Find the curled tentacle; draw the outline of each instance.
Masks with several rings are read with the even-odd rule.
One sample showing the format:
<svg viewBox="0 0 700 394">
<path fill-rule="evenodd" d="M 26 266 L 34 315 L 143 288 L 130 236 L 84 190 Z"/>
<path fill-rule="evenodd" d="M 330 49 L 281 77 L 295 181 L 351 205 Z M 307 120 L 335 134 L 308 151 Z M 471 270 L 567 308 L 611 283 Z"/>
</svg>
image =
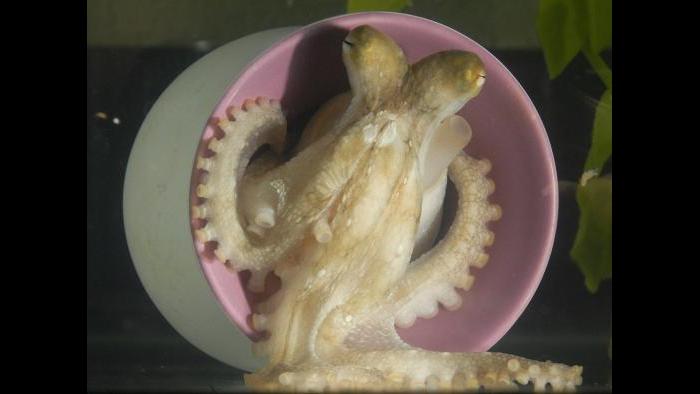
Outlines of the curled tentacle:
<svg viewBox="0 0 700 394">
<path fill-rule="evenodd" d="M 292 368 L 279 367 L 244 376 L 247 384 L 254 389 L 264 390 L 339 391 L 440 391 L 517 390 L 517 385 L 533 384 L 535 391 L 551 390 L 555 392 L 574 391 L 576 386 L 581 384 L 582 367 L 548 362 L 540 362 L 501 353 L 459 353 L 433 352 L 416 349 L 398 349 L 385 351 L 365 352 L 349 352 L 330 363 L 309 362 Z"/>
<path fill-rule="evenodd" d="M 207 219 L 207 224 L 194 233 L 201 242 L 217 241 L 216 257 L 223 262 L 229 261 L 236 270 L 264 270 L 289 257 L 304 237 L 305 230 L 323 216 L 341 194 L 343 187 L 372 146 L 365 141 L 360 130 L 372 121 L 373 117 L 366 117 L 353 126 L 359 131 L 340 135 L 327 134 L 289 161 L 257 176 L 244 177 L 247 164 L 255 151 L 266 143 L 279 150 L 283 143 L 286 123 L 278 102 L 261 101 L 258 105 L 251 103 L 244 105 L 245 111 L 232 109 L 234 120 L 223 119 L 219 125 L 226 134 L 221 140 L 212 140 L 208 143 L 216 154 L 211 158 L 198 157 L 197 168 L 207 171 L 206 183 L 197 184 L 196 194 L 207 200 L 196 209 L 197 218 Z M 330 165 L 318 166 L 313 158 L 319 158 Z"/>
<path fill-rule="evenodd" d="M 422 207 L 419 225 L 414 248 L 412 260 L 424 254 L 433 244 L 441 224 L 442 216 L 442 207 L 445 195 L 447 182 L 447 168 L 452 161 L 464 148 L 470 141 L 472 134 L 471 128 L 465 119 L 458 115 L 452 115 L 443 120 L 437 127 L 431 128 L 425 136 L 425 141 L 421 146 L 419 154 L 419 161 L 424 193 L 423 194 Z"/>
<path fill-rule="evenodd" d="M 273 254 L 283 254 L 291 245 L 278 245 L 274 247 L 261 248 L 254 246 L 248 236 L 246 229 L 250 223 L 244 218 L 239 205 L 241 182 L 250 159 L 259 147 L 268 144 L 278 152 L 282 151 L 286 132 L 286 122 L 278 102 L 261 99 L 256 103 L 246 102 L 244 105 L 245 111 L 235 108 L 230 109 L 233 119 L 221 119 L 218 125 L 225 134 L 222 139 L 211 138 L 207 147 L 216 154 L 212 158 L 197 157 L 197 168 L 207 171 L 206 183 L 199 184 L 196 190 L 197 196 L 207 199 L 196 210 L 197 217 L 208 220 L 206 226 L 195 231 L 195 235 L 201 242 L 218 241 L 218 246 L 214 253 L 221 262 L 229 260 L 235 263 L 237 269 L 263 269 L 269 262 Z"/>
<path fill-rule="evenodd" d="M 488 202 L 488 195 L 493 192 L 492 182 L 485 176 L 491 165 L 487 162 L 474 159 L 462 153 L 452 163 L 449 168 L 449 175 L 457 190 L 459 201 L 455 218 L 445 237 L 432 249 L 423 255 L 411 265 L 387 303 L 397 306 L 396 321 L 400 327 L 410 327 L 417 317 L 432 317 L 437 309 L 437 304 L 441 303 L 448 309 L 458 308 L 461 303 L 457 298 L 453 288 L 469 289 L 474 280 L 469 270 L 471 266 L 482 268 L 489 258 L 483 248 L 493 243 L 494 235 L 487 227 L 489 221 L 497 220 L 500 216 L 500 208 Z"/>
</svg>

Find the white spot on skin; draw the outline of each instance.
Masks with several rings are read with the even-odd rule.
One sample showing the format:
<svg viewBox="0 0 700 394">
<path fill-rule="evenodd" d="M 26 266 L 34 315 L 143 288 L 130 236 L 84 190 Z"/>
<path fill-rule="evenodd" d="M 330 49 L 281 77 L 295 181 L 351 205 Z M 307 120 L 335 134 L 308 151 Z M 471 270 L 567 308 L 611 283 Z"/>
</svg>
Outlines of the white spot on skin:
<svg viewBox="0 0 700 394">
<path fill-rule="evenodd" d="M 386 146 L 394 142 L 396 138 L 397 133 L 397 129 L 396 122 L 392 120 L 387 123 L 382 130 L 382 134 L 380 138 L 379 145 L 381 147 Z"/>
<path fill-rule="evenodd" d="M 254 221 L 256 225 L 265 228 L 270 228 L 274 226 L 275 222 L 275 213 L 273 209 L 269 207 L 262 207 L 257 213 Z"/>
<path fill-rule="evenodd" d="M 377 134 L 377 129 L 376 125 L 372 124 L 367 124 L 369 125 L 364 126 L 362 130 L 363 135 L 363 139 L 365 143 L 372 143 L 375 138 Z"/>
<path fill-rule="evenodd" d="M 329 242 L 332 237 L 332 233 L 328 224 L 324 217 L 316 222 L 312 230 L 315 238 L 319 243 L 325 243 Z"/>
<path fill-rule="evenodd" d="M 325 276 L 326 272 L 326 270 L 324 269 L 322 269 L 317 273 L 318 277 L 322 277 Z"/>
<path fill-rule="evenodd" d="M 349 321 L 350 323 L 353 319 L 352 315 L 346 315 L 345 317 L 345 321 L 349 323 Z"/>
<path fill-rule="evenodd" d="M 349 227 L 352 225 L 352 218 L 349 218 L 346 222 L 346 226 Z"/>
</svg>

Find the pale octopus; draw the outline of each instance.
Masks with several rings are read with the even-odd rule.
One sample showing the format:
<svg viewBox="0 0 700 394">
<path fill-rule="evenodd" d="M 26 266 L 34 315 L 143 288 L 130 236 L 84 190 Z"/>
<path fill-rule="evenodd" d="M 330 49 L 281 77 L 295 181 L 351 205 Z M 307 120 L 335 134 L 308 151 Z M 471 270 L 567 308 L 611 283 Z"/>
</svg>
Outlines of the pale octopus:
<svg viewBox="0 0 700 394">
<path fill-rule="evenodd" d="M 281 289 L 259 306 L 251 321 L 255 329 L 269 333 L 266 339 L 253 344 L 256 353 L 266 356 L 269 363 L 262 369 L 244 378 L 251 389 L 292 391 L 345 390 L 428 390 L 510 389 L 533 382 L 534 389 L 572 390 L 581 383 L 582 367 L 530 360 L 501 353 L 445 353 L 413 348 L 398 336 L 395 326 L 409 327 L 417 317 L 434 317 L 440 304 L 453 311 L 462 304 L 456 288 L 469 290 L 474 280 L 469 267 L 483 267 L 489 258 L 483 249 L 495 241 L 487 223 L 500 218 L 500 208 L 487 200 L 495 185 L 486 175 L 491 167 L 489 161 L 472 158 L 462 151 L 472 134 L 467 123 L 455 113 L 480 92 L 486 77 L 483 64 L 476 54 L 456 50 L 437 53 L 409 66 L 401 48 L 386 35 L 367 25 L 354 28 L 342 43 L 343 58 L 352 91 L 330 101 L 312 118 L 288 162 L 281 159 L 286 137 L 286 121 L 279 102 L 263 98 L 246 101 L 242 109 L 231 108 L 229 118 L 218 122 L 223 136 L 207 142 L 213 156 L 197 158 L 197 168 L 206 173 L 195 191 L 203 203 L 194 207 L 193 216 L 207 222 L 194 233 L 201 242 L 215 241 L 215 257 L 234 271 L 251 270 L 251 289 L 261 291 L 267 273 L 274 272 L 281 280 Z M 435 220 L 422 218 L 424 195 L 444 196 L 445 166 L 458 195 L 458 210 L 444 238 L 426 253 L 415 253 L 416 238 L 430 239 Z M 254 153 L 265 144 L 273 150 L 250 162 Z M 453 149 L 449 154 L 430 152 Z M 425 217 L 436 217 L 435 209 Z"/>
</svg>

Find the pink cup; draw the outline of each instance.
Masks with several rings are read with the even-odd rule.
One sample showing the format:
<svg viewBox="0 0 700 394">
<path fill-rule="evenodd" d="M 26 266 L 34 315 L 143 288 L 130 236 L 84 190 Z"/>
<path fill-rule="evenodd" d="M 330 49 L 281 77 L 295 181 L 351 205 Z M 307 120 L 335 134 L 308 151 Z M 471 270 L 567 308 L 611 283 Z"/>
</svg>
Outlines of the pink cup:
<svg viewBox="0 0 700 394">
<path fill-rule="evenodd" d="M 496 236 L 494 245 L 489 248 L 490 261 L 483 269 L 474 269 L 475 285 L 467 292 L 461 292 L 464 302 L 461 308 L 452 312 L 441 309 L 437 316 L 429 320 L 418 319 L 414 326 L 398 332 L 410 344 L 432 350 L 475 352 L 487 350 L 503 337 L 521 314 L 537 289 L 549 259 L 555 234 L 558 204 L 557 181 L 554 160 L 545 129 L 533 104 L 519 83 L 500 61 L 471 39 L 439 23 L 407 14 L 371 12 L 338 16 L 304 27 L 272 46 L 249 65 L 232 85 L 213 111 L 212 118 L 222 118 L 229 106 L 242 104 L 245 99 L 263 96 L 280 100 L 291 126 L 299 122 L 300 115 L 308 113 L 336 94 L 348 89 L 347 77 L 341 58 L 341 41 L 351 29 L 361 24 L 369 24 L 389 35 L 403 48 L 411 63 L 440 50 L 457 49 L 476 53 L 484 62 L 488 78 L 479 96 L 468 103 L 459 113 L 467 119 L 473 128 L 473 138 L 465 151 L 472 156 L 489 159 L 494 166 L 490 175 L 496 183 L 496 190 L 491 199 L 502 207 L 503 217 L 491 226 Z M 204 245 L 195 241 L 202 268 L 217 298 L 232 321 L 251 338 L 257 337 L 247 320 L 251 310 L 249 301 L 255 298 L 244 289 L 241 274 L 232 273 L 203 249 Z M 208 140 L 215 130 L 207 124 L 201 140 Z M 197 201 L 192 187 L 191 203 Z M 200 143 L 198 153 L 203 152 L 204 144 Z M 451 213 L 446 205 L 446 220 Z M 193 170 L 193 186 L 197 179 Z"/>
</svg>

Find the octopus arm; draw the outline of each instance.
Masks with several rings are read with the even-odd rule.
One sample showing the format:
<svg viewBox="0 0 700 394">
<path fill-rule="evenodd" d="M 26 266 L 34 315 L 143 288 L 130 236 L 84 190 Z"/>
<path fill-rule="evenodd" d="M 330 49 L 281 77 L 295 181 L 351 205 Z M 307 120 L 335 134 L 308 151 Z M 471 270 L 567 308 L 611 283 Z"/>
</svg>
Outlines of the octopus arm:
<svg viewBox="0 0 700 394">
<path fill-rule="evenodd" d="M 544 391 L 550 388 L 555 392 L 572 391 L 581 383 L 582 367 L 549 362 L 541 362 L 501 353 L 458 353 L 436 352 L 410 348 L 383 351 L 363 352 L 348 351 L 330 363 L 318 364 L 313 362 L 288 370 L 283 367 L 245 376 L 246 383 L 254 389 L 275 390 L 330 391 L 341 390 L 394 390 L 398 391 L 477 390 L 517 391 L 517 384 L 526 385 L 531 383 L 536 391 Z"/>
<path fill-rule="evenodd" d="M 265 271 L 270 269 L 269 265 L 287 252 L 295 244 L 291 237 L 272 245 L 255 245 L 247 235 L 261 230 L 258 223 L 250 223 L 245 217 L 240 190 L 243 186 L 246 169 L 254 153 L 262 146 L 268 144 L 277 152 L 282 151 L 286 135 L 286 120 L 277 101 L 260 98 L 254 102 L 248 99 L 242 108 L 232 107 L 228 117 L 220 120 L 218 125 L 225 135 L 220 139 L 213 137 L 208 142 L 208 149 L 215 154 L 211 157 L 197 157 L 196 168 L 207 172 L 196 189 L 196 195 L 204 201 L 194 209 L 193 216 L 207 221 L 205 226 L 195 231 L 196 238 L 202 242 L 214 241 L 218 244 L 215 251 L 216 257 L 222 262 L 228 262 L 237 270 Z M 263 211 L 261 222 L 265 219 Z"/>
<path fill-rule="evenodd" d="M 494 189 L 494 184 L 486 175 L 491 166 L 487 160 L 477 160 L 461 152 L 449 166 L 449 177 L 457 189 L 458 197 L 458 207 L 453 223 L 445 236 L 439 243 L 409 266 L 405 275 L 391 292 L 387 304 L 395 306 L 395 316 L 396 324 L 401 327 L 410 327 L 417 317 L 431 318 L 438 312 L 438 302 L 451 311 L 461 306 L 461 297 L 456 293 L 455 288 L 467 290 L 471 287 L 474 279 L 470 272 L 471 267 L 482 268 L 488 260 L 488 256 L 483 249 L 494 242 L 494 235 L 488 228 L 488 222 L 499 219 L 501 212 L 500 207 L 489 203 L 488 196 Z"/>
<path fill-rule="evenodd" d="M 294 149 L 295 152 L 300 152 L 310 146 L 315 142 L 319 140 L 326 134 L 332 131 L 346 113 L 351 102 L 352 96 L 350 92 L 345 92 L 335 96 L 322 105 L 309 122 L 302 132 L 300 139 Z"/>
</svg>

